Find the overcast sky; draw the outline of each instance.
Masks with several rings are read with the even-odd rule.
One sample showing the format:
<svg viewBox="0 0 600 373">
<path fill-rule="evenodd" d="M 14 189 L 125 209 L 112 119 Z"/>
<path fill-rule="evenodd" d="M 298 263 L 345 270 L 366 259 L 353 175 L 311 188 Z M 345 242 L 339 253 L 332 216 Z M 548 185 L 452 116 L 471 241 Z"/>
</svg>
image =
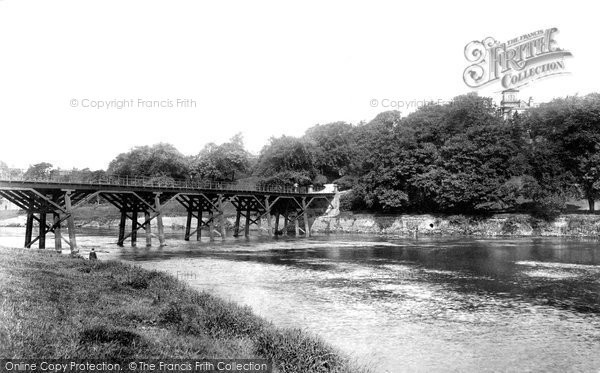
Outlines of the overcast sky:
<svg viewBox="0 0 600 373">
<path fill-rule="evenodd" d="M 271 136 L 300 135 L 310 126 L 336 121 L 355 123 L 372 119 L 377 113 L 390 109 L 381 102 L 443 100 L 472 91 L 463 81 L 463 71 L 468 65 L 464 55 L 465 44 L 491 36 L 502 42 L 539 29 L 558 27 L 556 42 L 574 55 L 564 61 L 569 75 L 556 76 L 529 84 L 520 93 L 523 98 L 533 96 L 538 103 L 555 97 L 600 91 L 599 58 L 596 3 L 588 1 L 505 1 L 499 2 L 413 1 L 409 2 L 363 1 L 304 1 L 300 2 L 266 1 L 60 1 L 0 0 L 0 160 L 20 169 L 44 160 L 62 168 L 105 168 L 116 155 L 138 145 L 169 142 L 185 154 L 195 154 L 208 142 L 220 143 L 242 131 L 248 149 L 256 154 Z M 128 100 L 130 107 L 103 109 L 89 107 L 94 101 Z M 170 100 L 174 107 L 140 107 L 140 100 Z M 481 95 L 499 97 L 500 85 L 478 90 Z M 195 107 L 177 107 L 177 100 L 195 100 Z M 374 108 L 371 99 L 380 103 Z"/>
</svg>

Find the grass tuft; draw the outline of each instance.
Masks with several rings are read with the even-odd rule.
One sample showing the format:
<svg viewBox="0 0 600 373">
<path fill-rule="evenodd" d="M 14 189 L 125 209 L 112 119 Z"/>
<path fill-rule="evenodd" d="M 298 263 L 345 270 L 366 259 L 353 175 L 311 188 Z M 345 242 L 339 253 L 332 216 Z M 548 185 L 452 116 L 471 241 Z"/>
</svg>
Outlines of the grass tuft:
<svg viewBox="0 0 600 373">
<path fill-rule="evenodd" d="M 125 330 L 118 329 L 114 330 L 109 329 L 106 325 L 99 325 L 90 328 L 86 328 L 80 335 L 80 343 L 110 343 L 115 342 L 123 345 L 127 345 L 138 342 L 142 339 L 138 334 Z"/>
</svg>

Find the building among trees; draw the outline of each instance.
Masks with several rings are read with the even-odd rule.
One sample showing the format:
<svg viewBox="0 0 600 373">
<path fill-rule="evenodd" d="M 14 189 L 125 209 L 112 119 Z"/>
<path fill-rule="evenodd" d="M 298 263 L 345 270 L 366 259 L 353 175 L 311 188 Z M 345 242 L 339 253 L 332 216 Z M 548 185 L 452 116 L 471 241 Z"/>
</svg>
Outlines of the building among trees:
<svg viewBox="0 0 600 373">
<path fill-rule="evenodd" d="M 537 106 L 534 102 L 533 98 L 531 97 L 526 101 L 519 99 L 519 90 L 515 89 L 508 89 L 502 92 L 502 99 L 500 105 L 501 114 L 504 119 L 508 119 L 514 117 L 515 114 L 520 114 L 532 108 Z"/>
</svg>

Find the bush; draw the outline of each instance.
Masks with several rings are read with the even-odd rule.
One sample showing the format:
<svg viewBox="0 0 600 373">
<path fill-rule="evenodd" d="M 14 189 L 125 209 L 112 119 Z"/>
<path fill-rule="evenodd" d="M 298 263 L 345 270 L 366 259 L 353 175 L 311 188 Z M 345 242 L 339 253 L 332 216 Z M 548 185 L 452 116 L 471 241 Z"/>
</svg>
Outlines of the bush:
<svg viewBox="0 0 600 373">
<path fill-rule="evenodd" d="M 289 171 L 281 172 L 269 177 L 259 180 L 257 184 L 259 187 L 264 188 L 292 187 L 294 184 L 298 184 L 300 186 L 307 186 L 312 184 L 312 179 L 306 174 L 301 172 Z"/>
<path fill-rule="evenodd" d="M 467 218 L 463 215 L 452 215 L 447 218 L 447 219 L 450 226 L 461 227 L 463 227 L 469 224 L 469 219 Z"/>
<path fill-rule="evenodd" d="M 156 271 L 144 271 L 138 268 L 133 267 L 131 274 L 128 274 L 128 279 L 124 284 L 135 289 L 146 289 L 150 286 L 150 281 L 155 278 L 160 276 L 160 273 Z"/>
<path fill-rule="evenodd" d="M 362 198 L 357 192 L 351 190 L 341 194 L 339 206 L 340 206 L 340 211 L 353 211 L 360 210 L 365 208 L 364 200 Z"/>
<path fill-rule="evenodd" d="M 548 195 L 541 198 L 536 201 L 534 209 L 532 215 L 543 219 L 547 221 L 551 221 L 557 218 L 561 213 L 565 211 L 566 207 L 566 198 L 563 196 L 555 194 L 551 194 L 553 195 Z"/>
<path fill-rule="evenodd" d="M 318 189 L 323 187 L 325 183 L 326 185 L 328 181 L 328 180 L 326 176 L 319 174 L 314 178 L 313 183 L 314 187 Z"/>
<path fill-rule="evenodd" d="M 351 189 L 357 184 L 358 180 L 355 176 L 346 175 L 342 177 L 333 181 L 333 183 L 338 185 L 338 189 L 341 191 L 349 190 Z"/>
<path fill-rule="evenodd" d="M 531 218 L 524 218 L 520 216 L 510 216 L 504 223 L 502 227 L 502 232 L 505 234 L 514 234 L 518 232 L 520 228 L 521 227 L 529 225 L 530 219 Z"/>
</svg>

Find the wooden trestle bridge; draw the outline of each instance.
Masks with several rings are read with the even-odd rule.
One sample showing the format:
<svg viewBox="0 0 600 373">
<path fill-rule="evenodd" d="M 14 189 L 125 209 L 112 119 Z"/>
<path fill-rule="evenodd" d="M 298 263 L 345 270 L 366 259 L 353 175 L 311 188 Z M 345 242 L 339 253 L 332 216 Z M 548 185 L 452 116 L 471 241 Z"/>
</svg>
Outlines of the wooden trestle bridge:
<svg viewBox="0 0 600 373">
<path fill-rule="evenodd" d="M 92 180 L 78 181 L 62 176 L 37 180 L 26 180 L 0 174 L 0 196 L 5 198 L 27 213 L 25 244 L 27 249 L 37 242 L 40 249 L 46 248 L 46 235 L 53 232 L 55 249 L 61 252 L 63 240 L 68 244 L 72 253 L 78 253 L 74 217 L 76 210 L 98 196 L 120 209 L 120 220 L 117 244 L 122 247 L 127 239 L 135 246 L 139 229 L 145 231 L 146 245 L 151 247 L 152 233 L 151 222 L 156 221 L 158 239 L 161 246 L 165 243 L 163 220 L 163 206 L 176 199 L 188 211 L 184 238 L 188 241 L 194 234 L 199 241 L 203 227 L 207 229 L 212 241 L 216 232 L 221 238 L 226 238 L 225 206 L 228 202 L 236 209 L 236 216 L 232 236 L 240 236 L 241 219 L 244 218 L 244 235 L 248 237 L 251 224 L 258 224 L 266 217 L 269 234 L 287 234 L 288 224 L 293 223 L 296 235 L 310 236 L 309 208 L 316 213 L 331 207 L 335 190 L 315 192 L 310 188 L 286 187 L 264 188 L 254 185 L 186 180 L 162 181 L 154 179 L 113 176 L 104 176 Z M 68 239 L 61 234 L 66 221 Z M 34 234 L 34 224 L 39 227 Z"/>
</svg>

